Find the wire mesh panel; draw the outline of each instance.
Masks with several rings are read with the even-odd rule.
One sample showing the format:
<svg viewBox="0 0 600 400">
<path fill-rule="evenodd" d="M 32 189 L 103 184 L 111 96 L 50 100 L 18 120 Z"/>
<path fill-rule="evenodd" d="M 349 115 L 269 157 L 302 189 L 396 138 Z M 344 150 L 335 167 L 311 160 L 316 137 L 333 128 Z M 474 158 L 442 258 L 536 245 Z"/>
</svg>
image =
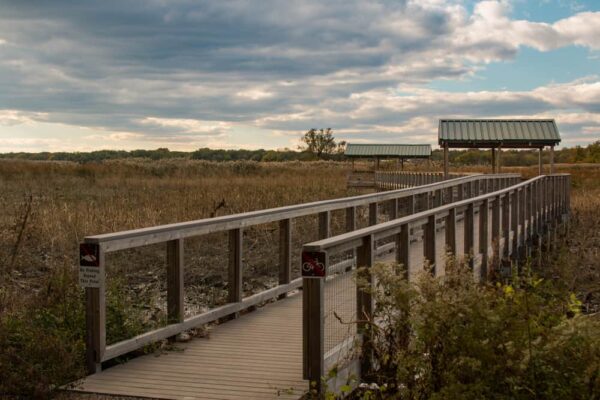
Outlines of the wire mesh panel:
<svg viewBox="0 0 600 400">
<path fill-rule="evenodd" d="M 333 354 L 340 365 L 350 356 L 352 346 L 343 346 L 353 341 L 357 332 L 357 301 L 356 297 L 357 289 L 355 271 L 347 261 L 353 260 L 353 252 L 349 251 L 330 260 L 330 266 L 326 280 L 324 298 L 324 351 L 327 357 L 328 353 Z"/>
</svg>

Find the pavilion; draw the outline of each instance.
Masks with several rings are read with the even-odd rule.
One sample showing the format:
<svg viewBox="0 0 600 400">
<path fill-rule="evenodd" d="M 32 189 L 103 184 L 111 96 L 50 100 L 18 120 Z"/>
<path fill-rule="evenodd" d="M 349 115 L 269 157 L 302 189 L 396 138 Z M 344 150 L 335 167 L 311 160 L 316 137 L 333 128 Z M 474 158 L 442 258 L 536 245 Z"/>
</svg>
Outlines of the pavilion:
<svg viewBox="0 0 600 400">
<path fill-rule="evenodd" d="M 500 172 L 501 164 L 501 148 L 539 148 L 539 175 L 543 173 L 542 151 L 545 146 L 550 147 L 550 173 L 554 173 L 554 148 L 561 140 L 557 126 L 553 119 L 531 119 L 527 120 L 511 119 L 440 119 L 439 124 L 438 134 L 439 144 L 444 149 L 444 174 L 447 179 L 449 172 L 449 165 L 448 154 L 449 148 L 490 148 L 492 153 L 492 169 L 494 173 Z"/>
<path fill-rule="evenodd" d="M 427 144 L 352 144 L 350 143 L 346 145 L 345 155 L 353 160 L 359 158 L 368 158 L 375 159 L 375 168 L 379 169 L 379 161 L 382 159 L 396 159 L 399 164 L 403 167 L 405 159 L 429 159 L 431 156 L 431 145 Z"/>
</svg>

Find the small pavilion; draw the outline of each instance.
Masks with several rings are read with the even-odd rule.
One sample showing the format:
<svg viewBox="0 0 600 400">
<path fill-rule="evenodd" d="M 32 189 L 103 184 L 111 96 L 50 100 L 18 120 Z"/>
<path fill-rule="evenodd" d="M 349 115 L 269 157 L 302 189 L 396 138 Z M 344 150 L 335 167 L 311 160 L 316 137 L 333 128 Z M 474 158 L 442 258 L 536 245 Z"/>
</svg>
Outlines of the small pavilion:
<svg viewBox="0 0 600 400">
<path fill-rule="evenodd" d="M 508 119 L 440 119 L 439 124 L 438 134 L 439 144 L 444 149 L 444 174 L 447 179 L 449 172 L 449 158 L 448 154 L 449 148 L 490 148 L 492 153 L 492 171 L 497 174 L 501 170 L 501 149 L 506 148 L 539 149 L 539 175 L 543 173 L 542 151 L 546 146 L 550 147 L 550 173 L 554 173 L 554 147 L 560 143 L 561 139 L 554 119 L 532 119 L 528 120 Z"/>
<path fill-rule="evenodd" d="M 354 159 L 366 158 L 375 160 L 375 168 L 379 170 L 379 162 L 383 159 L 396 159 L 398 164 L 403 168 L 405 159 L 430 159 L 432 151 L 431 145 L 427 144 L 354 144 L 350 143 L 346 145 L 345 156 L 351 158 L 354 164 Z"/>
</svg>

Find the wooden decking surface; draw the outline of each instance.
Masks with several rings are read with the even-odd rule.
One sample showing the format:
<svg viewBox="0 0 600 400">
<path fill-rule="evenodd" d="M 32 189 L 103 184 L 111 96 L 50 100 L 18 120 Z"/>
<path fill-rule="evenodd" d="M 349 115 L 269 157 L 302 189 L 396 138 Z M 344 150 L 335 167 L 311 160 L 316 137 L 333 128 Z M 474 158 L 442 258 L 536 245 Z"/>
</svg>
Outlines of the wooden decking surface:
<svg viewBox="0 0 600 400">
<path fill-rule="evenodd" d="M 302 378 L 302 347 L 301 294 L 297 294 L 213 328 L 207 338 L 197 338 L 187 343 L 178 345 L 183 351 L 172 351 L 158 355 L 146 355 L 85 378 L 74 390 L 96 393 L 168 399 L 297 399 L 309 386 Z"/>
</svg>

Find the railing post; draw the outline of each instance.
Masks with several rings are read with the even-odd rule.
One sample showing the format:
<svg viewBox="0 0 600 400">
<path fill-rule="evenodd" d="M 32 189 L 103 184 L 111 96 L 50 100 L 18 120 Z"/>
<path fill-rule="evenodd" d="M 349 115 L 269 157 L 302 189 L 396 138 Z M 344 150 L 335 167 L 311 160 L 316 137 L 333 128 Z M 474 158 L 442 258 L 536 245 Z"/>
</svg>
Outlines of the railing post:
<svg viewBox="0 0 600 400">
<path fill-rule="evenodd" d="M 327 238 L 331 236 L 330 225 L 331 214 L 330 211 L 326 211 L 318 213 L 318 238 L 323 239 Z"/>
<path fill-rule="evenodd" d="M 369 322 L 372 322 L 373 312 L 373 299 L 372 295 L 373 287 L 373 282 L 370 269 L 372 267 L 374 259 L 374 239 L 371 234 L 363 239 L 363 245 L 357 249 L 357 266 L 359 267 L 358 276 L 368 286 L 357 285 L 357 293 L 356 297 L 357 305 L 357 318 L 358 322 L 357 327 L 358 333 L 363 335 L 362 353 L 361 362 L 361 371 L 368 371 L 370 368 L 371 331 Z"/>
<path fill-rule="evenodd" d="M 453 256 L 457 256 L 456 252 L 457 248 L 456 243 L 456 208 L 452 208 L 448 210 L 448 214 L 445 219 L 445 242 L 448 253 L 449 251 Z"/>
<path fill-rule="evenodd" d="M 176 239 L 167 242 L 167 317 L 169 323 L 176 323 L 183 322 L 184 318 L 184 239 Z"/>
<path fill-rule="evenodd" d="M 411 269 L 410 260 L 410 228 L 408 224 L 405 224 L 401 226 L 400 232 L 396 236 L 396 262 L 402 265 L 405 269 L 405 277 L 407 280 L 410 279 L 410 267 Z"/>
<path fill-rule="evenodd" d="M 526 217 L 527 192 L 526 187 L 525 186 L 519 190 L 519 216 L 518 220 L 519 230 L 519 238 L 518 245 L 521 250 L 524 245 L 526 237 L 525 219 Z"/>
<path fill-rule="evenodd" d="M 101 245 L 93 244 L 85 244 L 94 248 L 96 254 L 97 266 L 99 269 L 99 287 L 86 287 L 85 291 L 86 299 L 86 365 L 89 374 L 93 374 L 101 371 L 101 364 L 104 354 L 106 346 L 106 312 L 105 277 L 105 256 L 104 251 Z M 79 257 L 83 258 L 85 256 L 81 253 Z"/>
<path fill-rule="evenodd" d="M 517 188 L 511 195 L 511 208 L 510 206 L 511 227 L 510 229 L 513 233 L 513 237 L 511 243 L 511 247 L 510 254 L 513 259 L 517 259 L 518 247 L 519 239 L 518 218 L 520 210 L 519 191 Z"/>
<path fill-rule="evenodd" d="M 390 220 L 394 220 L 394 219 L 398 218 L 398 198 L 393 198 L 395 199 L 390 200 L 389 204 L 390 210 Z"/>
<path fill-rule="evenodd" d="M 229 286 L 228 301 L 231 303 L 239 302 L 243 299 L 242 270 L 243 240 L 243 230 L 240 228 L 229 230 L 229 278 L 228 282 Z M 233 317 L 237 317 L 237 313 Z"/>
<path fill-rule="evenodd" d="M 324 366 L 324 299 L 324 284 L 328 263 L 327 254 L 322 252 L 314 253 L 309 253 L 303 252 L 302 257 L 303 290 L 302 299 L 303 331 L 303 378 L 311 381 L 311 387 L 321 394 L 323 389 L 321 378 L 325 375 Z M 319 274 L 315 269 L 319 263 L 323 267 Z M 305 269 L 305 264 L 314 267 Z"/>
<path fill-rule="evenodd" d="M 292 221 L 290 218 L 279 221 L 279 285 L 287 284 L 291 282 L 292 254 Z M 279 296 L 280 299 L 284 298 L 288 295 L 285 293 Z"/>
<path fill-rule="evenodd" d="M 434 208 L 438 207 L 442 205 L 442 190 L 440 189 L 438 189 L 434 191 Z"/>
<path fill-rule="evenodd" d="M 468 264 L 472 271 L 474 265 L 474 258 L 475 254 L 474 247 L 474 208 L 473 203 L 469 203 L 464 211 L 464 256 L 468 258 Z"/>
<path fill-rule="evenodd" d="M 501 233 L 500 220 L 501 197 L 499 195 L 493 199 L 492 210 L 492 239 L 494 259 L 494 265 L 496 269 L 498 269 L 501 256 L 500 250 L 501 252 L 500 242 L 501 238 L 500 233 Z"/>
<path fill-rule="evenodd" d="M 502 257 L 509 257 L 510 237 L 510 227 L 509 223 L 510 209 L 510 193 L 506 193 L 502 199 L 502 235 L 504 240 L 502 248 Z"/>
<path fill-rule="evenodd" d="M 369 226 L 376 225 L 378 221 L 377 219 L 378 217 L 378 202 L 374 202 L 369 204 Z"/>
<path fill-rule="evenodd" d="M 488 231 L 489 209 L 489 200 L 485 198 L 480 206 L 479 213 L 479 251 L 481 255 L 480 276 L 480 280 L 483 281 L 487 280 L 488 276 L 488 251 L 489 247 L 488 240 Z"/>
<path fill-rule="evenodd" d="M 430 215 L 426 224 L 425 223 L 424 238 L 424 247 L 423 245 L 425 259 L 428 260 L 431 265 L 434 276 L 438 275 L 437 267 L 436 248 L 436 215 Z"/>
</svg>

